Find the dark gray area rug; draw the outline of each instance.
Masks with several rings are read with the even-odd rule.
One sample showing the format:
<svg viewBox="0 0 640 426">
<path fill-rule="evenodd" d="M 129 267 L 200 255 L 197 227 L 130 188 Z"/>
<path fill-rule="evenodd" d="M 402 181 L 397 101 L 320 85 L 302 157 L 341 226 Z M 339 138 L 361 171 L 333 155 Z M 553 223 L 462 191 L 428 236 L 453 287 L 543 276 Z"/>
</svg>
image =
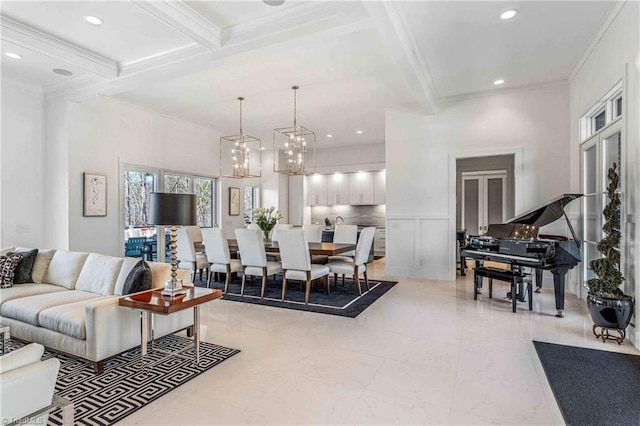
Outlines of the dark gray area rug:
<svg viewBox="0 0 640 426">
<path fill-rule="evenodd" d="M 566 423 L 573 426 L 607 425 L 626 426 L 640 426 L 640 356 L 534 341 L 534 345 Z"/>
<path fill-rule="evenodd" d="M 305 311 L 341 316 L 354 318 L 358 315 L 393 287 L 398 282 L 375 280 L 369 280 L 371 290 L 367 291 L 363 280 L 361 280 L 362 296 L 358 295 L 354 280 L 346 279 L 343 287 L 340 277 L 337 285 L 333 285 L 333 278 L 330 279 L 330 294 L 326 295 L 325 286 L 319 286 L 310 293 L 309 304 L 305 305 L 304 300 L 305 293 L 304 286 L 300 287 L 299 282 L 289 280 L 285 300 L 281 301 L 282 283 L 282 275 L 277 275 L 275 281 L 271 276 L 267 281 L 267 286 L 264 298 L 260 299 L 261 285 L 261 280 L 257 276 L 252 283 L 247 279 L 244 295 L 241 295 L 241 278 L 235 277 L 230 284 L 228 293 L 223 295 L 223 299 L 228 300 Z M 212 279 L 211 288 L 224 290 L 224 282 L 215 282 Z M 206 287 L 208 283 L 204 280 L 196 279 L 195 286 Z"/>
<path fill-rule="evenodd" d="M 201 341 L 200 348 L 200 361 L 198 365 L 182 358 L 171 356 L 155 351 L 149 351 L 146 359 L 142 361 L 139 347 L 119 355 L 105 362 L 104 374 L 98 375 L 94 374 L 91 362 L 46 348 L 43 359 L 58 358 L 61 364 L 56 385 L 56 393 L 74 402 L 74 425 L 111 425 L 231 357 L 241 351 Z M 192 339 L 175 335 L 170 335 L 156 340 L 154 347 L 168 351 L 176 351 L 192 345 Z M 50 413 L 48 425 L 62 425 L 62 412 L 58 409 Z M 24 342 L 13 340 L 12 349 L 22 346 Z M 186 350 L 182 355 L 189 356 L 194 354 L 193 350 Z"/>
</svg>

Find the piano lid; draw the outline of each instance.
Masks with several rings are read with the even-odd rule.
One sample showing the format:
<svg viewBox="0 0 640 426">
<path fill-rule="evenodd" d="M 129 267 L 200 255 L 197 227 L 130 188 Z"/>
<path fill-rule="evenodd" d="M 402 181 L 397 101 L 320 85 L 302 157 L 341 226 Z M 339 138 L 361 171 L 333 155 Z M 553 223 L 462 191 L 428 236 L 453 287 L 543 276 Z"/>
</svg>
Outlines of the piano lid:
<svg viewBox="0 0 640 426">
<path fill-rule="evenodd" d="M 539 227 L 549 224 L 564 216 L 564 206 L 576 199 L 583 196 L 583 194 L 563 194 L 551 200 L 528 211 L 507 221 L 506 223 L 514 223 L 532 225 Z"/>
</svg>

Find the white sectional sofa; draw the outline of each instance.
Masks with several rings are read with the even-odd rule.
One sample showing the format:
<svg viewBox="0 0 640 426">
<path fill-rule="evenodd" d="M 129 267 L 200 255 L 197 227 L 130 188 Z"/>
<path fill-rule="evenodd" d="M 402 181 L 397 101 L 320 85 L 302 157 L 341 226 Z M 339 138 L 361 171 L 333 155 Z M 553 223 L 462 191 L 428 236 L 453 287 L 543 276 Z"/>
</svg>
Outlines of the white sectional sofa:
<svg viewBox="0 0 640 426">
<path fill-rule="evenodd" d="M 28 341 L 40 343 L 47 347 L 93 361 L 96 373 L 102 373 L 104 360 L 139 345 L 141 336 L 139 311 L 118 306 L 126 278 L 139 259 L 113 257 L 100 254 L 54 250 L 39 250 L 34 262 L 32 273 L 32 283 L 16 284 L 9 288 L 0 288 L 0 322 L 10 326 L 12 336 Z M 190 309 L 167 316 L 157 315 L 154 322 L 154 333 L 157 338 L 192 326 L 194 318 Z M 170 278 L 170 264 L 149 262 L 151 268 L 153 288 L 162 287 L 165 281 Z M 188 281 L 188 271 L 180 270 L 178 278 Z M 26 248 L 16 248 L 16 252 L 31 250 Z M 2 249 L 3 253 L 14 249 Z"/>
</svg>

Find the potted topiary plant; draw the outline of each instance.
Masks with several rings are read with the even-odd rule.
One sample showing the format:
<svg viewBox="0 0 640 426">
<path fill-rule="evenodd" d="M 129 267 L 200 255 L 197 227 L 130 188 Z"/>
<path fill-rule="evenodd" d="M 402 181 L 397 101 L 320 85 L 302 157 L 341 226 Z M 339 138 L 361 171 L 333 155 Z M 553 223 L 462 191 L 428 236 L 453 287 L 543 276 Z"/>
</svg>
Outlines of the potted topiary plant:
<svg viewBox="0 0 640 426">
<path fill-rule="evenodd" d="M 626 336 L 625 330 L 631 320 L 634 305 L 632 297 L 625 295 L 619 287 L 624 282 L 624 277 L 619 269 L 620 255 L 619 249 L 621 236 L 620 229 L 619 207 L 621 203 L 620 194 L 616 191 L 619 181 L 619 176 L 616 170 L 617 166 L 615 162 L 608 172 L 608 185 L 607 190 L 608 202 L 603 211 L 604 219 L 603 231 L 607 235 L 600 240 L 597 247 L 604 257 L 590 261 L 590 267 L 598 277 L 587 280 L 589 291 L 587 298 L 587 303 L 591 317 L 594 323 L 593 330 L 595 336 L 604 342 L 608 339 L 616 340 L 620 345 Z M 609 331 L 615 331 L 618 335 L 612 335 Z"/>
</svg>

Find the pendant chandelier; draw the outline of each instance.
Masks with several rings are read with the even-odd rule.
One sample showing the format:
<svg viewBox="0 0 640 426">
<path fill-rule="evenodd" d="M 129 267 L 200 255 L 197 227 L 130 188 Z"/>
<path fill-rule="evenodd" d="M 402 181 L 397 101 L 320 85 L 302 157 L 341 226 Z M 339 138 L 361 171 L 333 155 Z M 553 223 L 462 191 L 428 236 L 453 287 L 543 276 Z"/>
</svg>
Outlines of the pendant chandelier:
<svg viewBox="0 0 640 426">
<path fill-rule="evenodd" d="M 316 133 L 306 128 L 297 124 L 297 94 L 298 86 L 292 86 L 294 93 L 294 104 L 293 127 L 275 128 L 273 132 L 273 170 L 277 173 L 291 175 L 310 175 L 315 173 L 316 167 Z"/>
<path fill-rule="evenodd" d="M 262 159 L 262 145 L 260 139 L 243 133 L 243 120 L 242 105 L 243 97 L 238 97 L 240 105 L 240 128 L 239 134 L 228 136 L 224 136 L 220 138 L 220 176 L 232 178 L 252 178 L 261 177 Z"/>
</svg>

